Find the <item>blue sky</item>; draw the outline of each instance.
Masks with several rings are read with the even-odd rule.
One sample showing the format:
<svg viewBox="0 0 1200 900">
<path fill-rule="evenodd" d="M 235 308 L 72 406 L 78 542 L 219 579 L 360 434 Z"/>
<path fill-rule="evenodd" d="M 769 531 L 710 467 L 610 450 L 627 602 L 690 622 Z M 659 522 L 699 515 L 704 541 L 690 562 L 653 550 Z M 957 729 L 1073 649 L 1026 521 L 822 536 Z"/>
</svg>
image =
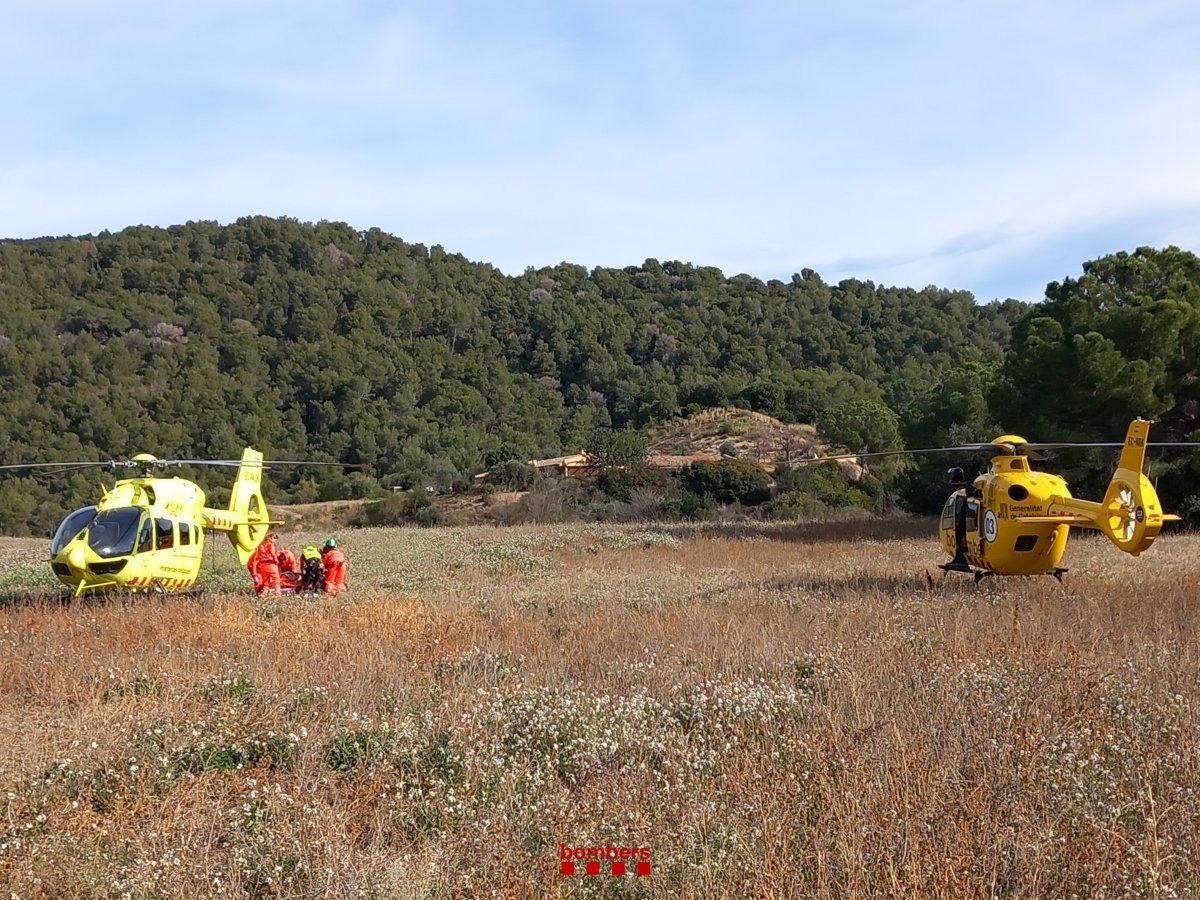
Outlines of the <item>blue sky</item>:
<svg viewBox="0 0 1200 900">
<path fill-rule="evenodd" d="M 1041 299 L 1047 282 L 1079 274 L 1082 261 L 1144 245 L 1200 249 L 1200 12 L 1193 0 L 851 3 L 537 0 L 423 2 L 212 0 L 201 2 L 44 0 L 7 9 L 0 30 L 0 77 L 6 85 L 0 158 L 0 237 L 76 234 L 264 213 L 382 228 L 411 242 L 438 244 L 511 273 L 561 262 L 624 267 L 655 256 L 777 279 L 810 267 L 831 282 L 850 277 L 921 288 L 928 284 L 971 290 L 979 298 Z"/>
</svg>

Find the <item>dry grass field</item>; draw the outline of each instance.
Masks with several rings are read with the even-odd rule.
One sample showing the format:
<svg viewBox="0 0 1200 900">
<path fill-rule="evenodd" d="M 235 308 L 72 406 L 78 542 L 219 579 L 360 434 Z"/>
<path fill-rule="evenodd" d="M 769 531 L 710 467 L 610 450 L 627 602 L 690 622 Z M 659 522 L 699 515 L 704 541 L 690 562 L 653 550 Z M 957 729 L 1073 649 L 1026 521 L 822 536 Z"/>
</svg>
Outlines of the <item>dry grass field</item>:
<svg viewBox="0 0 1200 900">
<path fill-rule="evenodd" d="M 940 580 L 938 549 L 925 522 L 816 525 L 585 526 L 352 531 L 339 535 L 351 561 L 349 595 L 256 599 L 228 547 L 217 547 L 203 596 L 58 603 L 32 600 L 49 583 L 43 542 L 0 539 L 0 886 L 13 897 L 1188 897 L 1200 894 L 1200 536 L 1167 535 L 1143 558 L 1125 558 L 1103 540 L 1072 539 L 1066 585 L 1049 579 Z M 561 875 L 561 846 L 648 848 L 651 875 Z M 284 535 L 294 546 L 318 535 Z"/>
</svg>

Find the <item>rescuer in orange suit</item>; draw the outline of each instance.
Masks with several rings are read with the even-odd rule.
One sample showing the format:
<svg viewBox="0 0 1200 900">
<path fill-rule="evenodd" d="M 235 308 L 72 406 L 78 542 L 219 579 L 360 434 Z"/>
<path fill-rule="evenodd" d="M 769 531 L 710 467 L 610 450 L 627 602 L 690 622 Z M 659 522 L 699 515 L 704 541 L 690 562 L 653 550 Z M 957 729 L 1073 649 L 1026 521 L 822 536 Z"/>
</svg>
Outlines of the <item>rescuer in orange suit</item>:
<svg viewBox="0 0 1200 900">
<path fill-rule="evenodd" d="M 322 554 L 322 561 L 324 569 L 324 591 L 328 594 L 335 594 L 346 590 L 346 578 L 347 560 L 345 554 L 337 548 L 336 540 L 330 537 L 324 544 Z"/>
<path fill-rule="evenodd" d="M 272 590 L 278 595 L 282 594 L 281 585 L 281 578 L 278 558 L 279 554 L 276 533 L 270 533 L 251 555 L 247 563 L 248 568 L 254 580 L 255 591 L 259 593 Z"/>
<path fill-rule="evenodd" d="M 294 590 L 298 588 L 300 581 L 300 573 L 296 555 L 290 547 L 281 547 L 278 553 L 277 560 L 280 571 L 281 585 L 287 589 Z"/>
</svg>

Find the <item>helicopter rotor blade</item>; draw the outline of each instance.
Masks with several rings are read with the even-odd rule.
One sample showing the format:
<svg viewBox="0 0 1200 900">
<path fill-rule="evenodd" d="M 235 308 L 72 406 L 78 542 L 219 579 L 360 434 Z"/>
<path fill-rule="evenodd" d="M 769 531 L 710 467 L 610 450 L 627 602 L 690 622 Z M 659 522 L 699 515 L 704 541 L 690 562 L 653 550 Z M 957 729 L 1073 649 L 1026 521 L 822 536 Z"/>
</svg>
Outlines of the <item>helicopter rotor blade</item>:
<svg viewBox="0 0 1200 900">
<path fill-rule="evenodd" d="M 1029 442 L 1019 446 L 1024 450 L 1035 451 L 1042 451 L 1066 449 L 1112 449 L 1124 447 L 1124 442 Z M 1200 442 L 1147 442 L 1145 446 L 1149 448 L 1200 448 Z"/>
<path fill-rule="evenodd" d="M 1035 461 L 1043 460 L 1042 452 L 1062 449 L 1119 448 L 1124 446 L 1123 442 L 998 442 L 994 441 L 934 448 L 918 448 L 860 453 L 833 454 L 811 458 L 792 460 L 793 465 L 802 465 L 830 461 L 854 461 L 866 459 L 899 456 L 971 452 L 989 452 L 1000 455 L 1028 455 Z M 1156 448 L 1200 448 L 1200 442 L 1148 442 L 1146 446 Z"/>
<path fill-rule="evenodd" d="M 976 444 L 960 445 L 936 448 L 921 448 L 855 453 L 833 454 L 809 458 L 791 460 L 793 465 L 805 465 L 815 463 L 834 461 L 856 461 L 866 459 L 942 453 L 969 452 L 999 452 L 1008 455 L 1015 454 L 1015 445 L 1007 443 L 984 442 Z"/>
<path fill-rule="evenodd" d="M 115 459 L 103 461 L 77 461 L 6 464 L 0 465 L 0 472 L 4 471 L 17 473 L 25 471 L 37 475 L 58 474 L 96 468 L 109 470 L 163 468 L 179 466 L 208 466 L 237 468 L 243 466 L 268 469 L 279 466 L 330 467 L 349 469 L 365 469 L 369 465 L 365 463 L 348 463 L 290 460 L 266 460 L 261 463 L 236 460 L 162 459 L 141 460 L 135 459 Z"/>
<path fill-rule="evenodd" d="M 74 461 L 70 462 L 52 462 L 9 464 L 0 465 L 0 470 L 5 471 L 34 470 L 38 469 L 47 470 L 71 468 L 81 469 L 105 467 L 111 464 L 106 461 Z"/>
<path fill-rule="evenodd" d="M 364 468 L 369 464 L 363 463 L 348 463 L 317 461 L 287 460 L 275 460 L 267 459 L 260 462 L 245 462 L 241 460 L 211 460 L 180 459 L 176 460 L 160 460 L 155 462 L 170 465 L 190 465 L 228 467 L 268 468 L 280 466 L 328 467 L 351 468 Z"/>
<path fill-rule="evenodd" d="M 61 466 L 56 468 L 39 473 L 47 479 L 55 479 L 62 478 L 75 473 L 99 467 L 105 466 L 107 464 L 101 464 L 92 463 L 86 464 Z"/>
</svg>

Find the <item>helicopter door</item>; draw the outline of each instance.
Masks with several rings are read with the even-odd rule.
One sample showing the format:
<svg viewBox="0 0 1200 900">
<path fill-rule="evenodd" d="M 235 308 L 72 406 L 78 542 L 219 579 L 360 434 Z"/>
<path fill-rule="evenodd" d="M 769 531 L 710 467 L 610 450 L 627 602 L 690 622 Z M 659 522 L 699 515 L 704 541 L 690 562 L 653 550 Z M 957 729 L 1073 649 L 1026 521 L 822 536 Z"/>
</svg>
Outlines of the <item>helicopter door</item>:
<svg viewBox="0 0 1200 900">
<path fill-rule="evenodd" d="M 148 552 L 154 548 L 153 534 L 154 536 L 153 521 L 147 517 L 142 520 L 138 536 L 136 547 L 136 553 Z"/>
<path fill-rule="evenodd" d="M 961 494 L 956 494 L 953 499 L 954 507 L 955 547 L 960 552 L 965 552 L 967 527 L 966 522 L 966 508 L 967 502 L 965 497 Z"/>
<path fill-rule="evenodd" d="M 169 522 L 175 529 L 174 555 L 179 560 L 198 560 L 202 555 L 202 537 L 201 530 L 194 523 L 180 519 Z"/>
<path fill-rule="evenodd" d="M 968 534 L 978 534 L 980 530 L 979 501 L 975 499 L 967 499 L 966 504 L 964 522 L 965 520 L 965 529 Z"/>
<path fill-rule="evenodd" d="M 963 545 L 966 546 L 966 538 L 969 534 L 973 539 L 974 551 L 981 556 L 985 553 L 986 542 L 980 539 L 982 519 L 980 515 L 980 504 L 977 498 L 966 498 L 963 519 L 963 526 L 964 534 Z"/>
</svg>

